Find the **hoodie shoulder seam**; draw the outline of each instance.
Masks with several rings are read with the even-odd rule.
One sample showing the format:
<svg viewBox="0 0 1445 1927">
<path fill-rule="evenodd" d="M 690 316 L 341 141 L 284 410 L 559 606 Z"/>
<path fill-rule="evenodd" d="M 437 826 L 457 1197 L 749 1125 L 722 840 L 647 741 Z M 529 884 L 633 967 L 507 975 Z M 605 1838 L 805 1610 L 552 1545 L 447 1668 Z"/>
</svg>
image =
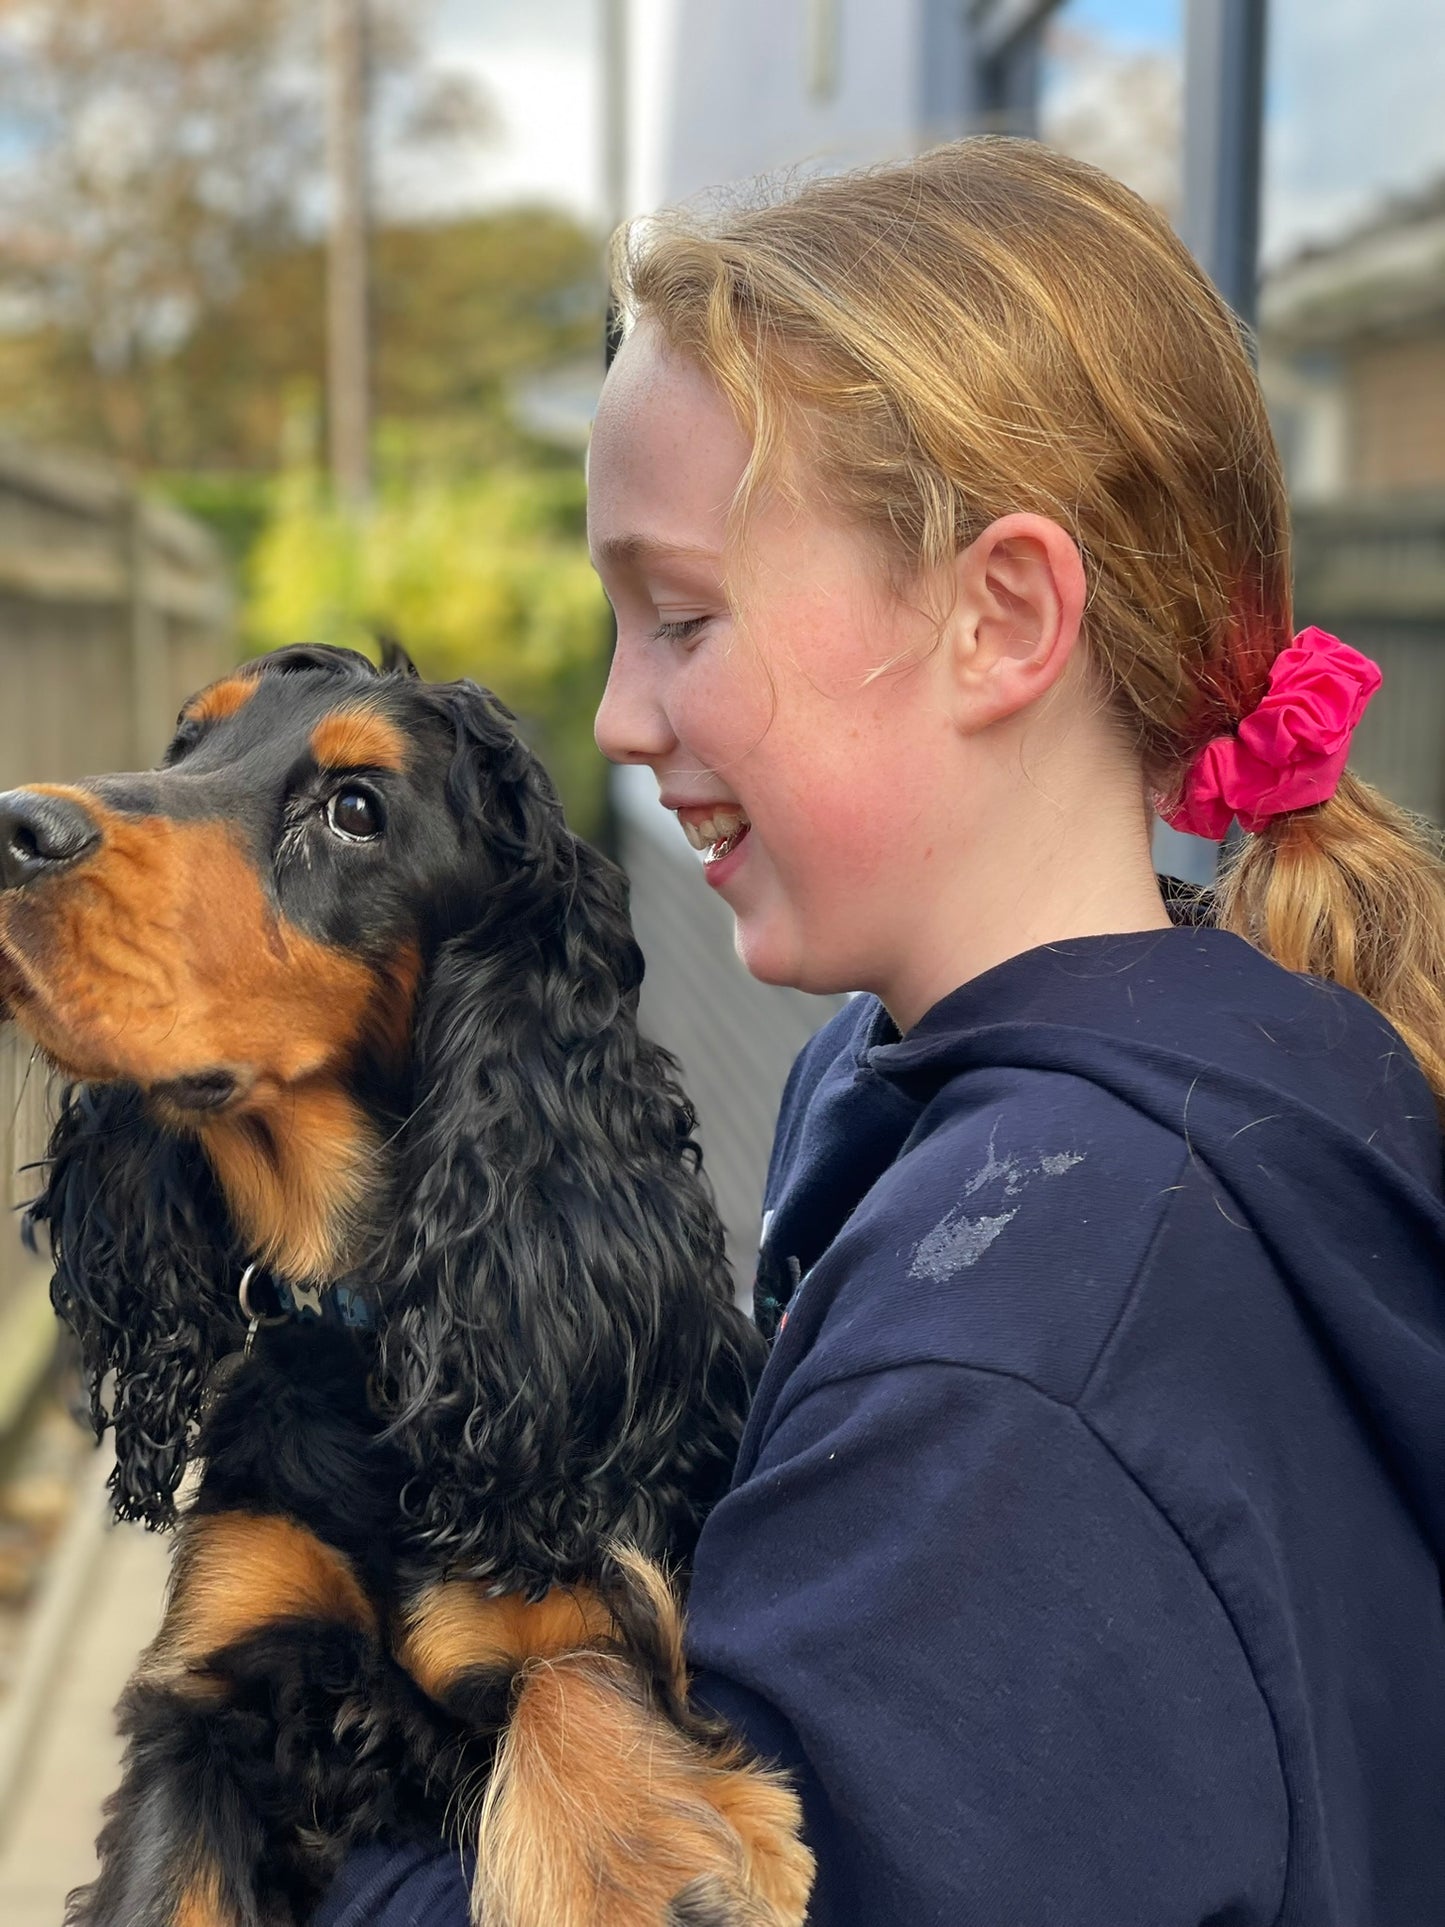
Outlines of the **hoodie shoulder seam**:
<svg viewBox="0 0 1445 1927">
<path fill-rule="evenodd" d="M 1180 1159 L 1170 1184 L 1165 1189 L 1166 1200 L 1126 1287 L 1121 1291 L 1117 1308 L 1108 1329 L 1103 1335 L 1075 1396 L 1075 1401 L 1080 1407 L 1088 1396 L 1123 1324 L 1136 1302 L 1144 1282 L 1151 1270 L 1155 1253 L 1172 1215 L 1175 1197 L 1181 1188 L 1181 1179 L 1191 1164 L 1198 1161 L 1196 1153 L 1186 1138 L 1182 1146 Z"/>
</svg>

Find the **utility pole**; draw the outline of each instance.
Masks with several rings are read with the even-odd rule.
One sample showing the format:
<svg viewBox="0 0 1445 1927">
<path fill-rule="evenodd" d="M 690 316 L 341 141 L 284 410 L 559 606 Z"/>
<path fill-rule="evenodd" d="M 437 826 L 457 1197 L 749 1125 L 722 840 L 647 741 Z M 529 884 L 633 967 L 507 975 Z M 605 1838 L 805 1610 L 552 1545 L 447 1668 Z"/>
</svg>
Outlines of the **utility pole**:
<svg viewBox="0 0 1445 1927">
<path fill-rule="evenodd" d="M 1257 315 L 1258 247 L 1267 0 L 1188 0 L 1186 24 L 1183 239 L 1241 321 L 1252 329 Z"/>
<path fill-rule="evenodd" d="M 604 206 L 604 225 L 609 236 L 631 211 L 630 203 L 628 122 L 629 110 L 628 70 L 629 66 L 628 0 L 599 0 L 601 111 L 601 166 Z M 605 328 L 604 361 L 609 366 L 621 341 L 622 315 L 610 302 Z"/>
<path fill-rule="evenodd" d="M 365 508 L 371 496 L 371 420 L 368 274 L 367 61 L 366 0 L 327 0 L 326 25 L 329 108 L 328 119 L 328 169 L 331 201 L 328 249 L 327 314 L 327 389 L 330 469 L 337 500 L 353 509 Z"/>
<path fill-rule="evenodd" d="M 1267 0 L 1188 0 L 1185 28 L 1184 198 L 1179 225 L 1181 236 L 1245 328 L 1252 349 L 1258 302 L 1258 253 Z M 1211 884 L 1216 876 L 1220 847 L 1157 823 L 1154 834 L 1155 868 L 1191 883 Z"/>
</svg>

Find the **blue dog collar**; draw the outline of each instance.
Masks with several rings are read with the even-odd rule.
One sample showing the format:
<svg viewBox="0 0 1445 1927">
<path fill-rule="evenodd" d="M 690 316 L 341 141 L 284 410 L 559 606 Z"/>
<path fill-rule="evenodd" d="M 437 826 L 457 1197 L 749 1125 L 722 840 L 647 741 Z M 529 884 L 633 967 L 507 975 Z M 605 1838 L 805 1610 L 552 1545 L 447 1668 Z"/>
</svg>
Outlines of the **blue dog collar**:
<svg viewBox="0 0 1445 1927">
<path fill-rule="evenodd" d="M 367 1295 L 356 1287 L 341 1283 L 326 1287 L 293 1285 L 283 1280 L 275 1280 L 276 1294 L 285 1315 L 303 1321 L 314 1320 L 355 1329 L 369 1329 L 375 1324 L 375 1308 Z"/>
<path fill-rule="evenodd" d="M 253 1262 L 245 1268 L 238 1292 L 239 1305 L 248 1322 L 245 1352 L 250 1352 L 257 1331 L 264 1326 L 290 1321 L 323 1323 L 355 1330 L 371 1329 L 376 1321 L 375 1306 L 367 1293 L 344 1282 L 329 1286 L 290 1283 Z"/>
</svg>

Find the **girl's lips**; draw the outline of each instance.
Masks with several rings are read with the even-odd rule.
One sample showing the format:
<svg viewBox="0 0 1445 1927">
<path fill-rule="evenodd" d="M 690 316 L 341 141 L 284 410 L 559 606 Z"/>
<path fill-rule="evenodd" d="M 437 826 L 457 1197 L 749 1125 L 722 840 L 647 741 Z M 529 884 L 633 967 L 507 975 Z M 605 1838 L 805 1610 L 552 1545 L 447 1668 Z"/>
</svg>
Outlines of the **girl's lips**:
<svg viewBox="0 0 1445 1927">
<path fill-rule="evenodd" d="M 751 833 L 751 826 L 745 826 L 726 854 L 713 860 L 705 859 L 702 866 L 706 881 L 713 887 L 718 887 L 734 874 L 742 862 Z"/>
</svg>

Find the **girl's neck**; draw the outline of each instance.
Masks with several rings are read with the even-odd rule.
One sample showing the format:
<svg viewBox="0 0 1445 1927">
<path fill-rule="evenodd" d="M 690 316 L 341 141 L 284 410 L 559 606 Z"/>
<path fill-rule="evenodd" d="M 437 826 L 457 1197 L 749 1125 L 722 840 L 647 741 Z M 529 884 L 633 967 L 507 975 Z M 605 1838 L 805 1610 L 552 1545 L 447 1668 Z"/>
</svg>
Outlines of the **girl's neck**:
<svg viewBox="0 0 1445 1927">
<path fill-rule="evenodd" d="M 989 813 L 991 820 L 1008 827 L 974 842 L 923 912 L 923 921 L 889 979 L 874 986 L 901 1033 L 911 1028 L 936 1001 L 991 968 L 1040 945 L 1072 938 L 1168 928 L 1171 921 L 1153 868 L 1150 846 L 1152 816 L 1140 795 L 1137 775 L 1127 769 L 1113 785 L 1094 784 L 1087 807 L 1065 807 L 1038 785 L 1019 785 Z"/>
</svg>

